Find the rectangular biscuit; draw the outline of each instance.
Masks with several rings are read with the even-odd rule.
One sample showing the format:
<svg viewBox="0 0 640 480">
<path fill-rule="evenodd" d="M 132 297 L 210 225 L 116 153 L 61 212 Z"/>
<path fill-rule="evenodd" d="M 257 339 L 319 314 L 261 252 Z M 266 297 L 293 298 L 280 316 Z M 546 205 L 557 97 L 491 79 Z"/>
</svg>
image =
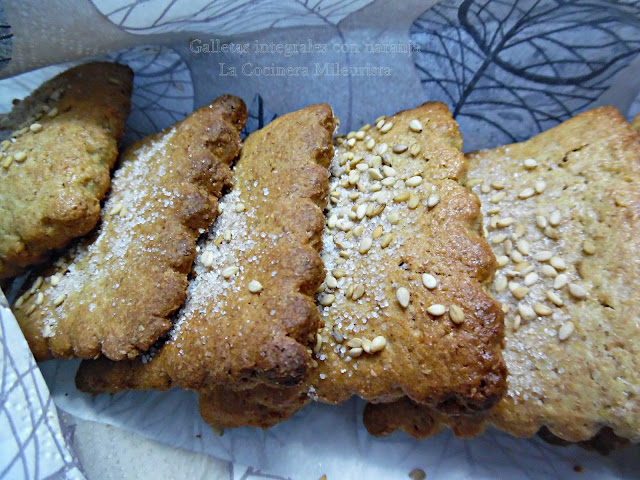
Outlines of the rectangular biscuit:
<svg viewBox="0 0 640 480">
<path fill-rule="evenodd" d="M 15 276 L 28 266 L 45 261 L 51 250 L 63 247 L 73 239 L 89 232 L 100 219 L 100 203 L 110 186 L 110 171 L 117 158 L 117 143 L 124 131 L 125 120 L 129 113 L 133 76 L 131 69 L 120 64 L 95 62 L 74 67 L 47 81 L 22 101 L 15 101 L 12 111 L 1 120 L 0 127 L 6 131 L 7 138 L 0 143 L 0 272 L 0 279 Z"/>
<path fill-rule="evenodd" d="M 446 106 L 440 103 L 427 103 L 419 107 L 377 120 L 375 127 L 366 126 L 340 140 L 331 167 L 330 202 L 323 242 L 323 258 L 328 273 L 318 298 L 325 326 L 316 334 L 315 354 L 318 364 L 309 382 L 310 396 L 322 402 L 341 403 L 355 394 L 371 402 L 391 402 L 405 396 L 442 412 L 462 412 L 483 410 L 495 405 L 505 390 L 505 369 L 501 354 L 503 335 L 503 314 L 499 304 L 482 290 L 495 271 L 495 258 L 482 234 L 479 199 L 457 183 L 465 172 L 466 163 L 462 154 L 460 133 Z"/>
<path fill-rule="evenodd" d="M 197 236 L 211 225 L 217 214 L 217 198 L 230 180 L 230 164 L 240 150 L 240 132 L 246 120 L 246 107 L 238 97 L 224 96 L 201 108 L 179 123 L 132 146 L 123 155 L 101 215 L 101 222 L 95 231 L 77 243 L 50 266 L 32 274 L 24 292 L 11 307 L 38 361 L 53 357 L 95 358 L 102 354 L 113 360 L 132 358 L 145 351 L 171 328 L 170 318 L 186 297 L 188 275 L 195 257 Z"/>
<path fill-rule="evenodd" d="M 200 391 L 203 399 L 201 410 L 207 421 L 217 427 L 243 425 L 268 426 L 274 422 L 274 416 L 259 413 L 262 399 L 271 405 L 275 398 L 298 409 L 301 389 L 312 361 L 309 339 L 321 321 L 312 297 L 325 276 L 319 255 L 324 219 L 322 212 L 328 193 L 328 164 L 333 155 L 332 137 L 336 123 L 329 105 L 321 104 L 282 116 L 245 139 L 240 157 L 233 171 L 233 188 L 221 201 L 221 214 L 200 247 L 186 302 L 174 319 L 174 325 L 166 340 L 140 359 L 127 362 L 84 362 L 78 373 L 77 384 L 80 389 L 93 393 L 144 388 L 164 389 L 179 386 Z M 258 403 L 255 409 L 239 408 L 235 401 L 240 398 Z M 225 410 L 207 407 L 213 402 L 226 403 Z"/>
<path fill-rule="evenodd" d="M 491 291 L 506 309 L 506 346 L 504 354 L 509 372 L 507 396 L 486 416 L 491 424 L 515 436 L 528 437 L 540 432 L 556 441 L 580 442 L 604 452 L 616 444 L 640 441 L 640 264 L 637 260 L 640 249 L 640 137 L 613 107 L 602 107 L 581 114 L 525 142 L 469 154 L 469 185 L 481 198 L 485 227 L 500 266 Z M 436 430 L 429 422 L 434 413 L 427 408 L 410 405 L 367 406 L 364 422 L 372 433 L 385 434 L 398 427 L 417 437 Z M 465 420 L 478 426 L 474 434 L 482 431 L 478 418 Z"/>
</svg>

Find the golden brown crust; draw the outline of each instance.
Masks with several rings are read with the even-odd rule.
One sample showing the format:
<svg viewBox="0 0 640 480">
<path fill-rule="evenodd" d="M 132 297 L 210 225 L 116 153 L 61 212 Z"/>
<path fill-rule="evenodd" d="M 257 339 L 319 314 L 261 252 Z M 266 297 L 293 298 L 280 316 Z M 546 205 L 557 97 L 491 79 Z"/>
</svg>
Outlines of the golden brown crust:
<svg viewBox="0 0 640 480">
<path fill-rule="evenodd" d="M 635 129 L 636 130 L 640 129 L 640 114 L 639 114 L 635 116 L 631 123 L 631 128 Z"/>
<path fill-rule="evenodd" d="M 325 402 L 341 403 L 354 394 L 373 402 L 389 402 L 407 396 L 443 412 L 457 413 L 490 408 L 500 399 L 505 389 L 505 368 L 501 356 L 503 317 L 499 304 L 483 291 L 483 284 L 491 279 L 495 268 L 495 258 L 482 234 L 479 199 L 456 182 L 465 174 L 465 160 L 459 150 L 461 143 L 457 126 L 446 106 L 439 103 L 427 103 L 413 110 L 404 111 L 384 120 L 359 137 L 348 138 L 339 144 L 332 168 L 332 187 L 337 193 L 330 206 L 324 240 L 323 258 L 330 274 L 319 297 L 325 322 L 315 349 L 318 365 L 310 381 L 311 396 Z M 376 353 L 360 352 L 357 342 L 371 341 L 383 336 L 387 345 Z M 411 299 L 405 309 L 396 297 L 400 288 L 408 289 Z M 456 324 L 449 315 L 451 305 L 461 308 L 464 320 Z M 431 274 L 438 282 L 434 289 L 426 288 L 422 274 Z M 436 304 L 444 305 L 444 314 L 428 313 L 427 309 Z M 393 234 L 393 239 L 388 246 L 384 246 L 385 234 Z M 377 213 L 377 206 L 385 206 L 383 212 Z M 362 294 L 351 295 L 359 287 Z"/>
<path fill-rule="evenodd" d="M 145 351 L 170 328 L 170 318 L 186 297 L 187 277 L 196 254 L 196 241 L 201 231 L 211 225 L 217 213 L 217 198 L 230 180 L 229 166 L 240 150 L 240 132 L 246 119 L 246 108 L 238 97 L 224 96 L 198 110 L 181 122 L 132 146 L 123 156 L 102 214 L 102 222 L 96 231 L 75 245 L 52 266 L 33 274 L 26 293 L 14 304 L 13 311 L 37 359 L 56 357 L 94 358 L 102 354 L 113 360 L 132 358 Z"/>
<path fill-rule="evenodd" d="M 44 261 L 51 250 L 65 246 L 74 238 L 84 235 L 94 227 L 100 218 L 100 204 L 110 184 L 110 170 L 117 158 L 117 143 L 123 133 L 125 120 L 129 112 L 133 73 L 127 66 L 111 63 L 90 63 L 70 69 L 46 82 L 21 102 L 17 103 L 12 111 L 3 121 L 3 128 L 15 130 L 15 141 L 3 143 L 0 161 L 0 209 L 3 213 L 0 217 L 0 278 L 14 276 L 27 266 Z"/>
<path fill-rule="evenodd" d="M 332 136 L 336 122 L 328 105 L 315 105 L 279 118 L 263 129 L 247 137 L 234 171 L 232 190 L 222 201 L 224 211 L 201 247 L 187 301 L 177 317 L 168 341 L 157 350 L 149 361 L 145 358 L 131 362 L 84 362 L 76 380 L 80 389 L 94 393 L 130 388 L 168 388 L 173 385 L 200 390 L 203 397 L 202 410 L 208 422 L 221 426 L 233 424 L 270 424 L 271 412 L 264 418 L 252 418 L 270 396 L 289 402 L 281 408 L 295 410 L 300 406 L 300 385 L 306 377 L 312 359 L 307 341 L 321 322 L 312 296 L 325 275 L 318 253 L 324 220 L 321 207 L 326 204 L 328 189 L 327 166 L 333 155 Z M 254 280 L 260 283 L 262 290 L 252 294 L 248 285 Z M 233 403 L 242 397 L 247 411 L 235 408 Z M 218 410 L 208 404 L 220 404 L 220 419 L 212 414 Z M 227 280 L 226 268 L 239 267 Z"/>
<path fill-rule="evenodd" d="M 507 327 L 505 357 L 510 374 L 508 394 L 490 414 L 490 422 L 514 436 L 529 437 L 545 427 L 553 434 L 567 441 L 578 442 L 593 438 L 604 426 L 620 437 L 640 442 L 640 402 L 636 393 L 640 387 L 640 264 L 636 260 L 640 253 L 640 188 L 640 137 L 613 107 L 601 107 L 582 114 L 525 142 L 470 154 L 470 178 L 482 200 L 485 222 L 497 256 L 504 257 L 504 268 L 497 274 L 494 286 L 496 297 L 510 310 L 504 319 Z M 499 234 L 515 234 L 518 227 L 527 243 L 522 259 L 506 250 L 522 250 L 517 242 L 500 242 Z M 497 190 L 482 187 L 496 181 L 504 182 L 505 197 L 496 203 L 490 202 Z M 518 273 L 518 261 L 535 276 L 530 284 Z M 500 228 L 497 218 L 513 217 L 512 226 Z M 516 299 L 516 288 L 526 286 L 525 296 Z M 540 188 L 533 195 L 521 194 L 528 187 Z M 500 213 L 489 215 L 489 209 L 501 207 Z M 508 279 L 517 282 L 508 287 Z M 547 292 L 558 297 L 555 302 Z"/>
<path fill-rule="evenodd" d="M 458 438 L 472 438 L 481 434 L 485 428 L 485 414 L 471 415 L 445 415 L 435 410 L 411 401 L 406 396 L 396 402 L 377 404 L 367 403 L 363 415 L 363 422 L 369 433 L 375 436 L 386 436 L 399 429 L 414 438 L 421 439 L 432 436 L 440 432 L 443 426 L 448 426 Z"/>
</svg>

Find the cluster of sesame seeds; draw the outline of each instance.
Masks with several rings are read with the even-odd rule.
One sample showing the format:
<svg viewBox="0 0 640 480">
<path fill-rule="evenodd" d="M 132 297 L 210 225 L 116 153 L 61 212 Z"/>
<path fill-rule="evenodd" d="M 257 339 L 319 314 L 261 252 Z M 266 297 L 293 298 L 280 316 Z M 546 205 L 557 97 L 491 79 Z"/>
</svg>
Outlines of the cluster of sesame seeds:
<svg viewBox="0 0 640 480">
<path fill-rule="evenodd" d="M 20 137 L 28 133 L 37 134 L 43 130 L 42 119 L 50 119 L 56 117 L 59 113 L 58 108 L 52 105 L 59 101 L 66 87 L 59 87 L 44 97 L 39 99 L 29 99 L 20 106 L 26 118 L 17 127 L 11 132 L 8 137 L 0 142 L 0 173 L 8 171 L 12 165 L 18 165 L 24 163 L 32 152 L 23 150 L 16 146 Z"/>
<path fill-rule="evenodd" d="M 524 322 L 533 322 L 540 318 L 550 318 L 558 326 L 550 332 L 561 342 L 568 340 L 575 331 L 575 325 L 567 310 L 567 302 L 579 302 L 589 297 L 588 287 L 581 278 L 578 266 L 571 261 L 579 261 L 582 254 L 595 255 L 597 248 L 592 238 L 586 238 L 580 248 L 563 240 L 562 231 L 578 227 L 571 222 L 570 214 L 562 203 L 539 201 L 549 198 L 557 199 L 557 193 L 549 192 L 547 172 L 535 158 L 520 160 L 522 170 L 516 169 L 513 179 L 518 185 L 523 185 L 520 189 L 509 188 L 510 178 L 488 180 L 483 172 L 483 178 L 472 179 L 468 183 L 481 198 L 485 224 L 485 231 L 495 253 L 499 269 L 493 284 L 493 290 L 497 299 L 501 301 L 514 330 L 518 330 Z"/>
<path fill-rule="evenodd" d="M 102 211 L 102 221 L 99 233 L 93 241 L 79 241 L 64 255 L 55 261 L 56 273 L 46 278 L 38 277 L 31 286 L 14 304 L 14 308 L 25 308 L 25 314 L 29 316 L 42 308 L 42 335 L 46 338 L 54 336 L 60 319 L 69 316 L 63 309 L 69 300 L 74 299 L 69 309 L 86 307 L 90 313 L 95 310 L 97 293 L 93 291 L 91 299 L 83 299 L 80 292 L 106 288 L 100 283 L 110 277 L 117 278 L 122 275 L 111 274 L 115 271 L 131 273 L 132 266 L 127 264 L 127 252 L 131 248 L 154 257 L 164 253 L 147 246 L 154 238 L 145 236 L 139 237 L 133 233 L 137 226 L 162 220 L 167 217 L 157 212 L 173 206 L 178 193 L 158 185 L 160 179 L 171 170 L 172 165 L 157 161 L 156 157 L 165 155 L 166 148 L 175 133 L 173 128 L 159 141 L 138 151 L 135 160 L 127 163 L 114 174 L 111 192 Z M 114 312 L 120 306 L 114 301 L 110 306 Z M 120 284 L 105 286 L 117 290 Z"/>
<path fill-rule="evenodd" d="M 393 347 L 386 332 L 396 320 L 394 312 L 411 309 L 412 293 L 419 289 L 426 291 L 435 289 L 439 282 L 431 273 L 402 275 L 403 280 L 391 280 L 392 270 L 409 268 L 405 263 L 397 265 L 407 239 L 422 237 L 418 219 L 438 207 L 442 195 L 430 180 L 426 162 L 418 157 L 421 151 L 418 134 L 424 131 L 424 121 L 413 119 L 407 124 L 381 116 L 374 123 L 336 139 L 336 154 L 330 166 L 330 195 L 321 255 L 328 273 L 317 293 L 318 304 L 325 326 L 316 334 L 314 348 L 315 358 L 348 377 L 363 367 L 372 378 L 376 376 L 372 364 L 362 362 L 375 361 L 384 371 L 388 368 L 386 355 L 372 357 L 368 354 L 382 352 Z M 453 325 L 464 322 L 463 310 L 454 305 L 447 307 L 435 304 L 430 307 L 432 317 L 439 317 L 448 312 Z M 321 366 L 320 380 L 328 378 Z"/>
</svg>

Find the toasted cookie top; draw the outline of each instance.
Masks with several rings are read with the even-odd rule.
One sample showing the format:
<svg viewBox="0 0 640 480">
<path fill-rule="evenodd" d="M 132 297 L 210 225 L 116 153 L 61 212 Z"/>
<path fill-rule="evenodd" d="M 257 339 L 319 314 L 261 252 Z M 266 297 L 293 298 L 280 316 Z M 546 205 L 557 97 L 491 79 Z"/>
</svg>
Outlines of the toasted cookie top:
<svg viewBox="0 0 640 480">
<path fill-rule="evenodd" d="M 340 140 L 331 167 L 330 196 L 322 257 L 328 273 L 317 297 L 325 326 L 317 332 L 314 351 L 318 364 L 311 377 L 309 392 L 312 397 L 327 402 L 343 402 L 354 394 L 375 402 L 388 402 L 405 396 L 443 411 L 471 411 L 488 408 L 498 400 L 504 391 L 505 370 L 501 355 L 503 335 L 502 314 L 499 304 L 483 291 L 483 283 L 491 279 L 496 261 L 481 231 L 480 206 L 477 197 L 457 183 L 466 171 L 459 131 L 446 106 L 439 103 L 427 103 L 419 107 L 377 120 L 374 127 L 366 126 Z"/>
<path fill-rule="evenodd" d="M 0 143 L 0 227 L 0 279 L 19 274 L 26 266 L 44 261 L 52 249 L 63 247 L 72 239 L 87 234 L 100 219 L 100 204 L 110 184 L 110 170 L 117 158 L 117 142 L 123 134 L 125 120 L 129 112 L 133 73 L 127 66 L 111 63 L 90 63 L 70 69 L 46 82 L 23 101 L 16 101 L 12 112 L 3 119 L 1 125 L 8 137 Z"/>
<path fill-rule="evenodd" d="M 640 440 L 640 265 L 637 259 L 640 252 L 640 138 L 614 108 L 602 107 L 579 115 L 525 142 L 469 154 L 469 184 L 480 197 L 488 236 L 500 267 L 491 291 L 506 307 L 506 348 L 504 354 L 509 372 L 509 388 L 504 400 L 491 412 L 490 419 L 498 427 L 516 436 L 531 436 L 543 427 L 564 440 L 579 441 L 591 438 L 603 427 L 610 427 L 616 435 L 636 441 Z"/>
<path fill-rule="evenodd" d="M 308 344 L 310 336 L 319 327 L 320 318 L 312 297 L 324 276 L 319 254 L 324 220 L 321 208 L 326 204 L 328 189 L 328 164 L 333 155 L 332 137 L 336 123 L 329 105 L 321 103 L 283 116 L 246 138 L 233 174 L 233 188 L 220 202 L 221 214 L 205 239 L 201 242 L 185 304 L 176 316 L 166 342 L 136 362 L 84 362 L 76 381 L 81 389 L 94 392 L 134 388 L 167 388 L 172 385 L 215 391 L 218 385 L 231 390 L 252 388 L 261 385 L 286 387 L 299 384 L 305 379 L 312 359 Z"/>
<path fill-rule="evenodd" d="M 33 275 L 24 294 L 13 304 L 13 311 L 37 359 L 56 357 L 94 358 L 100 355 L 116 360 L 134 357 L 145 351 L 171 327 L 170 318 L 186 297 L 187 277 L 195 257 L 197 236 L 210 226 L 217 214 L 217 198 L 230 180 L 229 166 L 240 150 L 240 132 L 246 119 L 245 104 L 237 97 L 225 96 L 195 112 L 181 122 L 132 146 L 123 156 L 101 216 L 100 226 L 86 238 L 81 240 L 51 266 Z"/>
</svg>

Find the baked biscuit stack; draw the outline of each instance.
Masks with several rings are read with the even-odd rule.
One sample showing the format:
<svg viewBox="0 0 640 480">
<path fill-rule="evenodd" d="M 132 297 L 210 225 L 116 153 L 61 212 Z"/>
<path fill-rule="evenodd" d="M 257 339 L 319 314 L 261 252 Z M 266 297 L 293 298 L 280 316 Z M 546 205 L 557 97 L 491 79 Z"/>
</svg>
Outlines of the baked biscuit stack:
<svg viewBox="0 0 640 480">
<path fill-rule="evenodd" d="M 131 147 L 121 157 L 95 229 L 30 274 L 12 308 L 37 358 L 84 357 L 77 379 L 79 389 L 92 393 L 180 387 L 199 392 L 201 416 L 216 429 L 248 425 L 266 428 L 284 420 L 313 400 L 339 405 L 355 395 L 367 401 L 363 422 L 373 435 L 386 435 L 398 428 L 415 437 L 430 436 L 446 425 L 462 438 L 477 435 L 489 424 L 524 438 L 539 433 L 557 442 L 588 442 L 602 449 L 640 440 L 640 264 L 636 261 L 640 248 L 640 137 L 615 109 L 606 107 L 587 112 L 525 142 L 463 155 L 461 134 L 445 104 L 430 103 L 386 117 L 333 140 L 338 122 L 327 104 L 314 105 L 283 116 L 239 142 L 247 111 L 240 99 L 224 95 L 179 123 Z M 27 212 L 24 232 L 4 218 L 0 243 L 0 272 L 9 277 L 94 227 L 127 108 L 131 76 L 124 67 L 100 64 L 75 68 L 37 91 L 8 118 L 26 117 L 10 143 L 3 143 L 4 159 L 0 181 L 23 189 L 29 180 L 48 186 L 60 181 L 35 172 L 43 165 L 60 165 L 59 153 L 46 156 L 50 131 L 80 148 L 80 178 L 89 178 L 70 203 L 66 191 L 50 187 L 51 205 L 64 204 L 72 214 L 56 216 L 3 193 L 0 201 Z M 84 87 L 71 81 L 93 69 L 111 73 L 91 84 L 94 97 L 103 97 L 99 111 L 89 111 L 79 99 Z M 90 124 L 84 134 L 73 127 L 75 121 Z"/>
</svg>

